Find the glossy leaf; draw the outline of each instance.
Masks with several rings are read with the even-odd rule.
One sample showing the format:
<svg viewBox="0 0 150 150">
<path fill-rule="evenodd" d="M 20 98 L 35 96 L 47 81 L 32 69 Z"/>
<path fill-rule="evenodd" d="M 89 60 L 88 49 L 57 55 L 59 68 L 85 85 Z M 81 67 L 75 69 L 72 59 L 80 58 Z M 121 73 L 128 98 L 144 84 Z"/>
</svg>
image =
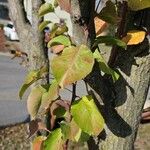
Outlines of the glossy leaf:
<svg viewBox="0 0 150 150">
<path fill-rule="evenodd" d="M 27 105 L 28 111 L 31 116 L 31 118 L 35 118 L 37 114 L 41 104 L 42 96 L 46 91 L 42 86 L 36 86 L 38 87 L 33 88 L 31 92 L 28 97 L 27 101 Z"/>
<path fill-rule="evenodd" d="M 126 36 L 122 38 L 122 42 L 123 40 L 126 44 L 127 42 L 127 45 L 135 45 L 140 43 L 143 42 L 144 38 L 145 40 L 146 32 L 145 31 L 133 30 L 132 30 L 128 32 Z"/>
<path fill-rule="evenodd" d="M 79 46 L 81 47 L 77 47 L 71 46 L 64 49 L 61 55 L 54 57 L 51 63 L 51 68 L 55 78 L 59 84 L 62 88 L 67 85 L 71 84 L 77 81 L 82 79 L 88 75 L 92 70 L 94 62 L 94 59 L 91 51 L 84 45 Z"/>
<path fill-rule="evenodd" d="M 131 10 L 136 11 L 143 9 L 148 8 L 150 7 L 150 0 L 128 0 L 128 4 L 131 9 Z"/>
<path fill-rule="evenodd" d="M 116 9 L 115 4 L 109 0 L 109 1 L 106 2 L 106 6 L 102 9 L 98 15 L 99 18 L 107 22 L 108 23 L 112 24 L 116 24 L 118 21 L 119 20 Z"/>
<path fill-rule="evenodd" d="M 103 130 L 104 126 L 104 120 L 101 114 L 98 110 L 98 109 L 95 104 L 94 101 L 91 96 L 84 96 L 79 100 L 74 102 L 71 108 L 71 113 L 73 117 L 73 118 L 76 123 L 82 130 L 90 135 L 99 135 L 102 130 Z"/>
<path fill-rule="evenodd" d="M 32 150 L 41 150 L 42 149 L 42 145 L 43 141 L 47 138 L 43 136 L 38 136 L 37 138 L 36 136 L 32 143 Z"/>
<path fill-rule="evenodd" d="M 58 98 L 58 94 L 59 88 L 58 84 L 56 80 L 53 80 L 51 83 L 51 84 L 47 92 L 45 92 L 42 96 L 41 107 L 45 108 L 49 106 L 49 105 L 52 101 L 57 99 Z"/>
<path fill-rule="evenodd" d="M 52 22 L 50 21 L 43 21 L 39 26 L 39 30 L 42 31 L 43 31 L 46 26 Z"/>
<path fill-rule="evenodd" d="M 119 74 L 108 66 L 103 57 L 99 52 L 100 51 L 96 50 L 93 55 L 94 55 L 94 57 L 99 64 L 99 66 L 102 72 L 106 73 L 107 74 L 111 75 L 114 82 L 118 80 L 119 78 Z"/>
<path fill-rule="evenodd" d="M 53 39 L 49 41 L 48 46 L 49 47 L 56 45 L 61 45 L 59 44 L 66 46 L 70 46 L 71 45 L 71 41 L 70 41 L 69 37 L 68 37 L 64 35 L 59 35 L 61 36 L 54 37 Z"/>
<path fill-rule="evenodd" d="M 46 150 L 63 150 L 63 143 L 61 129 L 59 128 L 57 129 L 56 129 L 50 133 L 46 140 L 43 142 L 43 149 Z"/>
<path fill-rule="evenodd" d="M 123 48 L 126 48 L 126 43 L 123 41 L 111 36 L 98 36 L 95 41 L 93 45 L 93 47 L 98 46 L 98 44 L 103 43 L 110 45 L 116 45 Z"/>
<path fill-rule="evenodd" d="M 43 3 L 39 9 L 38 13 L 39 17 L 41 17 L 50 12 L 54 12 L 54 8 L 53 8 L 52 4 L 48 3 L 44 3 L 44 5 Z"/>
<path fill-rule="evenodd" d="M 81 141 L 79 142 L 84 142 L 88 140 L 89 139 L 89 135 L 82 131 L 79 127 L 72 118 L 72 121 L 69 123 L 62 121 L 61 124 L 60 124 L 63 136 L 63 137 L 66 141 L 68 139 L 72 141 L 78 142 Z"/>
</svg>

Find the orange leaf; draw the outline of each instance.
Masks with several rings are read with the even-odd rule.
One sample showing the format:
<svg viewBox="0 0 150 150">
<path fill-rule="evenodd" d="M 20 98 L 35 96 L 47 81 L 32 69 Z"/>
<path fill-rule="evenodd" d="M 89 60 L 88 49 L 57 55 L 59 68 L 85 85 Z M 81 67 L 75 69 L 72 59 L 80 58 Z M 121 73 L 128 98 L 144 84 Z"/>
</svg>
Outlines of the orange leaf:
<svg viewBox="0 0 150 150">
<path fill-rule="evenodd" d="M 61 52 L 64 48 L 66 46 L 59 44 L 61 45 L 56 45 L 51 47 L 51 51 L 56 54 Z"/>
<path fill-rule="evenodd" d="M 95 28 L 96 34 L 97 36 L 101 34 L 102 32 L 108 28 L 108 23 L 106 23 L 106 22 L 102 20 L 97 17 L 95 17 L 94 20 L 95 24 Z"/>
<path fill-rule="evenodd" d="M 128 32 L 126 36 L 122 38 L 122 42 L 123 41 L 128 45 L 135 45 L 140 43 L 143 42 L 144 39 L 146 35 L 146 32 L 144 31 L 134 30 L 132 30 Z"/>
<path fill-rule="evenodd" d="M 39 136 L 35 138 L 32 144 L 32 149 L 35 150 L 41 150 L 43 142 L 46 138 L 47 137 Z"/>
</svg>

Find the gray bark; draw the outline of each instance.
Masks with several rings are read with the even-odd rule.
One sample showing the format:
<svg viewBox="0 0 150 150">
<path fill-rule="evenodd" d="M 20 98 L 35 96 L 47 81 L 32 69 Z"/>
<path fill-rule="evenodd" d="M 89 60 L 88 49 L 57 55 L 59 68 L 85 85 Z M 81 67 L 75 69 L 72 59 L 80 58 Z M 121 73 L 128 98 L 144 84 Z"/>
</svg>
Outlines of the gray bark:
<svg viewBox="0 0 150 150">
<path fill-rule="evenodd" d="M 104 117 L 106 124 L 105 130 L 101 134 L 99 137 L 94 139 L 92 138 L 88 141 L 88 145 L 90 150 L 99 150 L 97 149 L 106 150 L 130 150 L 134 149 L 134 142 L 139 123 L 140 123 L 140 117 L 144 103 L 145 103 L 147 90 L 148 90 L 148 86 L 150 81 L 150 64 L 149 43 L 146 38 L 145 41 L 140 44 L 135 46 L 131 46 L 126 50 L 120 50 L 115 65 L 118 68 L 121 75 L 120 79 L 115 83 L 112 84 L 108 76 L 102 77 L 98 68 L 97 64 L 95 64 L 92 73 L 84 80 L 88 83 L 95 98 L 96 103 Z M 89 1 L 81 1 L 75 0 L 71 3 L 72 9 L 72 15 L 82 16 L 86 18 L 91 21 L 90 18 L 91 14 L 89 14 L 92 8 Z M 73 22 L 74 29 L 74 33 L 81 33 L 79 34 L 74 34 L 74 38 L 82 44 L 83 40 L 82 39 L 86 37 L 79 28 L 79 25 Z M 87 43 L 90 48 L 90 43 L 93 41 L 94 33 L 91 28 L 89 31 L 89 40 Z M 84 10 L 85 14 L 82 14 L 82 10 Z M 79 7 L 81 10 L 77 10 Z"/>
<path fill-rule="evenodd" d="M 32 23 L 31 25 L 27 19 L 26 18 L 26 14 L 23 5 L 23 0 L 8 0 L 9 4 L 9 8 L 10 16 L 17 30 L 17 32 L 19 36 L 20 42 L 22 46 L 22 50 L 26 52 L 28 54 L 29 60 L 29 70 L 33 70 L 41 68 L 42 66 L 46 66 L 46 64 L 48 68 L 48 61 L 46 53 L 44 48 L 43 37 L 43 33 L 41 33 L 38 29 L 38 27 L 40 20 L 38 17 L 38 9 L 42 2 L 41 1 L 33 0 L 32 1 Z M 47 79 L 44 79 L 43 82 L 47 83 Z"/>
</svg>

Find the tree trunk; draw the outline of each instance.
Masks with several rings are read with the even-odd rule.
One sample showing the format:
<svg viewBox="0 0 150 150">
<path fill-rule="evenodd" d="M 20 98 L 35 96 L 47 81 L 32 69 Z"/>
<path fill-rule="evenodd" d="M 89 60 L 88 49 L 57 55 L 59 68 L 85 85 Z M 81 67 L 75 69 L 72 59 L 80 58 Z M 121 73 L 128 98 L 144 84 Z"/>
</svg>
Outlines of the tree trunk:
<svg viewBox="0 0 150 150">
<path fill-rule="evenodd" d="M 146 38 L 141 44 L 135 46 L 131 46 L 126 50 L 120 50 L 117 55 L 117 59 L 115 63 L 115 66 L 119 71 L 121 75 L 120 79 L 115 83 L 112 84 L 109 77 L 102 77 L 96 63 L 93 70 L 91 74 L 87 77 L 85 81 L 89 84 L 93 93 L 98 106 L 105 119 L 106 125 L 105 129 L 98 138 L 94 139 L 92 138 L 88 141 L 88 145 L 90 150 L 99 150 L 97 149 L 106 150 L 130 150 L 134 149 L 134 142 L 140 120 L 142 109 L 146 99 L 146 95 L 148 90 L 148 86 L 150 81 L 150 64 L 149 43 Z M 87 19 L 86 25 L 88 25 L 89 21 L 93 21 L 90 18 L 92 9 L 90 1 L 81 1 L 75 0 L 71 1 L 72 11 L 72 18 L 76 15 Z M 79 34 L 74 34 L 76 41 L 80 41 L 79 45 L 84 43 L 83 39 L 86 39 L 85 32 L 81 30 L 83 28 L 77 24 L 73 20 L 73 27 L 74 33 L 81 33 Z M 94 26 L 89 31 L 89 39 L 87 43 L 89 47 L 91 42 L 93 41 L 94 33 Z M 130 16 L 131 20 L 133 16 Z M 128 21 L 132 24 L 133 22 Z"/>
<path fill-rule="evenodd" d="M 44 48 L 44 40 L 43 33 L 39 31 L 38 26 L 40 21 L 37 14 L 38 14 L 38 10 L 42 2 L 43 1 L 32 0 L 32 23 L 29 22 L 26 17 L 26 13 L 24 9 L 23 2 L 23 0 L 17 1 L 19 0 L 8 0 L 9 4 L 9 8 L 10 16 L 17 30 L 17 32 L 19 36 L 20 42 L 22 46 L 23 51 L 24 51 L 28 54 L 29 60 L 29 70 L 33 70 L 41 68 L 43 66 L 49 66 L 48 62 L 47 55 Z M 48 78 L 44 78 L 42 82 L 46 83 L 48 82 Z"/>
</svg>

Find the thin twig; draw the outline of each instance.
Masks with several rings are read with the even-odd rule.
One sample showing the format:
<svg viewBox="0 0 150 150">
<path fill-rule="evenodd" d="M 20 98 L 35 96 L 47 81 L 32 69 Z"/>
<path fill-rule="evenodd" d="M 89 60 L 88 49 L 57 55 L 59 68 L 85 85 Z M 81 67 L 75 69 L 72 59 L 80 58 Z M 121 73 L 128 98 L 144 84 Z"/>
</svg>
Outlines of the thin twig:
<svg viewBox="0 0 150 150">
<path fill-rule="evenodd" d="M 75 100 L 76 96 L 76 83 L 73 83 L 72 86 L 72 97 L 71 102 L 72 104 Z"/>
</svg>

